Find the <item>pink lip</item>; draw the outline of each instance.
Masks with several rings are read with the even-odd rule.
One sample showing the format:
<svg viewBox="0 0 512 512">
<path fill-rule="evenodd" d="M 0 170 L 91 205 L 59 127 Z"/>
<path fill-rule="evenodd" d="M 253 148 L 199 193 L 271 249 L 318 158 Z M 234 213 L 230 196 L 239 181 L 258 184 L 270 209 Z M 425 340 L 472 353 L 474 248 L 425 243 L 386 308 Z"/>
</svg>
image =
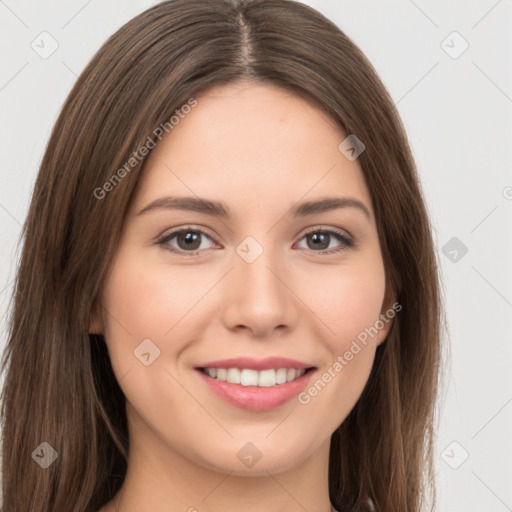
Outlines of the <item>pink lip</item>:
<svg viewBox="0 0 512 512">
<path fill-rule="evenodd" d="M 244 368 L 258 370 L 286 368 L 304 369 L 313 367 L 314 365 L 287 358 L 279 357 L 270 357 L 258 360 L 250 357 L 242 357 L 238 358 L 234 358 L 214 361 L 199 365 L 195 368 L 237 368 L 242 369 Z"/>
<path fill-rule="evenodd" d="M 269 387 L 249 386 L 243 386 L 240 384 L 234 384 L 212 378 L 205 374 L 200 370 L 196 370 L 211 391 L 232 405 L 250 411 L 267 411 L 283 405 L 304 390 L 314 370 L 308 371 L 299 378 L 293 381 Z"/>
</svg>

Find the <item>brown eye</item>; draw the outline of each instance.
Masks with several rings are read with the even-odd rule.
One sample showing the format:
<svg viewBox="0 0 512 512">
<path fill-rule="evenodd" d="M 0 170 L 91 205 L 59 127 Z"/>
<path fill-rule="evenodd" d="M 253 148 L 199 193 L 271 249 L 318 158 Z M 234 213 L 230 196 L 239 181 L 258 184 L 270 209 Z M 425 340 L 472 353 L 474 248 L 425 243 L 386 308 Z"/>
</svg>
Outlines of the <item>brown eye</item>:
<svg viewBox="0 0 512 512">
<path fill-rule="evenodd" d="M 340 232 L 332 230 L 316 229 L 307 232 L 300 240 L 306 240 L 306 248 L 322 254 L 327 253 L 334 253 L 342 250 L 346 250 L 355 245 L 353 240 L 352 240 Z M 338 241 L 338 247 L 332 247 L 331 243 Z"/>
<path fill-rule="evenodd" d="M 189 228 L 177 230 L 170 233 L 160 240 L 158 243 L 167 249 L 174 252 L 187 252 L 193 254 L 200 250 L 208 248 L 204 246 L 203 242 L 205 238 L 211 240 L 209 236 L 201 230 Z"/>
<path fill-rule="evenodd" d="M 326 250 L 329 246 L 331 236 L 329 234 L 317 232 L 318 233 L 313 233 L 306 235 L 307 244 L 312 248 Z"/>
</svg>

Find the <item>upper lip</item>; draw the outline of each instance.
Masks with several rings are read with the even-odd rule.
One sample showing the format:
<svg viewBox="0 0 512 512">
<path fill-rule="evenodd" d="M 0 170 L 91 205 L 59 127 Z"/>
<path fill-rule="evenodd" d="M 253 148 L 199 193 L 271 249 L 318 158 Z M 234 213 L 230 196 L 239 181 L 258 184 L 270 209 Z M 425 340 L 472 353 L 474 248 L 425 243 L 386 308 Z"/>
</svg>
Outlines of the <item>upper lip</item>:
<svg viewBox="0 0 512 512">
<path fill-rule="evenodd" d="M 240 357 L 207 362 L 196 367 L 199 368 L 235 368 L 259 370 L 286 368 L 305 369 L 314 367 L 314 365 L 288 358 L 282 357 L 269 357 L 262 359 L 256 359 L 249 357 Z"/>
</svg>

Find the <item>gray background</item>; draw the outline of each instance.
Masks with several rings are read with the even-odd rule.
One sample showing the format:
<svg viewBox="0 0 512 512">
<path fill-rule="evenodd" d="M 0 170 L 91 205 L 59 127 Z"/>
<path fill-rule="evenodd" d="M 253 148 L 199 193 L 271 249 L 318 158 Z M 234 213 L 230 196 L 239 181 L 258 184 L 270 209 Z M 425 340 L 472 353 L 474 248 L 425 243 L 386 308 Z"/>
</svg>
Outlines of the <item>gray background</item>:
<svg viewBox="0 0 512 512">
<path fill-rule="evenodd" d="M 449 328 L 449 363 L 437 437 L 436 461 L 440 511 L 489 512 L 512 511 L 512 388 L 511 383 L 512 239 L 512 182 L 511 163 L 512 107 L 511 24 L 512 0 L 453 1 L 437 2 L 422 0 L 368 1 L 311 0 L 306 2 L 327 15 L 356 42 L 370 59 L 397 104 L 413 148 L 433 222 L 443 278 Z M 40 161 L 61 105 L 81 70 L 109 35 L 135 15 L 155 3 L 148 0 L 111 1 L 100 0 L 38 2 L 9 0 L 0 2 L 0 103 L 1 107 L 0 272 L 1 352 L 6 340 L 5 323 L 18 256 L 16 245 Z M 51 49 L 51 40 L 40 33 L 47 31 L 59 46 L 53 54 L 44 59 L 30 46 Z"/>
</svg>

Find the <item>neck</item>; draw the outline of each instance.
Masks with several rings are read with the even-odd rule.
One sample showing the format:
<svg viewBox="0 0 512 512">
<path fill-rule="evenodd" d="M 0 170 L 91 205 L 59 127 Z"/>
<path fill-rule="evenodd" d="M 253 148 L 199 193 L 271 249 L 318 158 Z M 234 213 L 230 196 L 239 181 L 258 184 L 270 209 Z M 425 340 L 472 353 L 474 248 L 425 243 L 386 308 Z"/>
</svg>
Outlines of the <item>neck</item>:
<svg viewBox="0 0 512 512">
<path fill-rule="evenodd" d="M 228 510 L 243 510 L 247 512 L 303 512 L 310 509 L 319 512 L 332 512 L 328 489 L 328 463 L 330 440 L 326 442 L 308 458 L 299 462 L 287 470 L 276 473 L 264 470 L 254 476 L 238 475 L 231 471 L 209 468 L 187 456 L 172 449 L 154 436 L 137 437 L 131 435 L 127 475 L 121 488 L 115 498 L 99 512 L 224 512 Z"/>
</svg>

